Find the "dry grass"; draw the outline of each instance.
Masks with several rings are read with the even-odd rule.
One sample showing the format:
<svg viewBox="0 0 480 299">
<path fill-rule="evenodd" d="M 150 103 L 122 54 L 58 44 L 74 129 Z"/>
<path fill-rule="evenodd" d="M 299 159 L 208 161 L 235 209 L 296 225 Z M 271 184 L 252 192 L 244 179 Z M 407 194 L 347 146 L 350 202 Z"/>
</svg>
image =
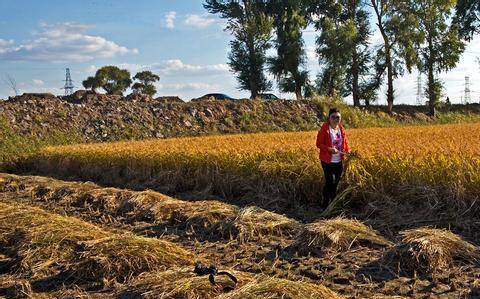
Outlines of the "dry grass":
<svg viewBox="0 0 480 299">
<path fill-rule="evenodd" d="M 295 234 L 300 227 L 300 223 L 283 215 L 271 212 L 254 206 L 251 206 L 240 209 L 236 216 L 221 222 L 212 231 L 217 232 L 225 237 L 236 238 L 243 242 L 265 236 L 291 236 Z"/>
<path fill-rule="evenodd" d="M 29 298 L 34 298 L 34 296 L 30 282 L 27 280 L 16 277 L 10 275 L 2 274 L 0 277 L 0 293 L 4 295 L 7 298 L 14 298 L 18 299 Z"/>
<path fill-rule="evenodd" d="M 322 285 L 299 281 L 292 281 L 276 278 L 264 278 L 250 283 L 229 293 L 221 295 L 216 298 L 221 299 L 299 299 L 330 299 L 343 298 L 323 285 Z"/>
<path fill-rule="evenodd" d="M 480 255 L 479 248 L 462 239 L 462 238 L 447 230 L 424 227 L 400 232 L 402 239 L 387 255 L 388 262 L 393 264 L 399 269 L 408 272 L 417 272 L 420 274 L 432 274 L 444 270 L 448 270 L 455 262 L 476 263 L 480 260 Z"/>
<path fill-rule="evenodd" d="M 332 250 L 345 251 L 353 246 L 362 245 L 368 245 L 387 246 L 391 243 L 377 233 L 371 228 L 357 220 L 338 217 L 337 218 L 319 221 L 305 225 L 303 229 L 297 237 L 294 247 L 302 251 L 317 254 L 321 254 L 325 249 Z"/>
<path fill-rule="evenodd" d="M 193 268 L 186 268 L 182 269 L 178 269 L 161 272 L 154 272 L 146 273 L 141 275 L 126 286 L 125 290 L 118 296 L 123 299 L 128 298 L 152 298 L 199 299 L 204 299 L 215 298 L 223 292 L 212 286 L 209 281 L 208 276 L 198 276 L 193 273 Z M 238 288 L 253 280 L 252 274 L 231 270 L 226 270 L 238 279 Z M 215 281 L 224 287 L 233 287 L 233 282 L 224 276 L 216 276 Z"/>
<path fill-rule="evenodd" d="M 46 212 L 41 209 L 22 204 L 10 202 L 0 202 L 0 241 L 8 256 L 15 259 L 15 267 L 18 274 L 34 278 L 46 277 L 65 272 L 77 272 L 77 277 L 85 280 L 106 281 L 113 279 L 121 281 L 148 270 L 157 269 L 165 269 L 173 266 L 190 265 L 194 264 L 193 255 L 179 247 L 166 241 L 139 237 L 132 234 L 118 235 L 102 229 L 98 227 L 75 218 L 62 216 Z"/>
</svg>

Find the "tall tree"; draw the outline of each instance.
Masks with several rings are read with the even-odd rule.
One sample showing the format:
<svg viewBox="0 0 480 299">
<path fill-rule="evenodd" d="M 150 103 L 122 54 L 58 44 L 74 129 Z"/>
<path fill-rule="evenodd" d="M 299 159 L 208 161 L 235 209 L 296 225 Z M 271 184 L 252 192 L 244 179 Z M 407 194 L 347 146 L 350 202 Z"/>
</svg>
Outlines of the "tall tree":
<svg viewBox="0 0 480 299">
<path fill-rule="evenodd" d="M 160 77 L 150 71 L 141 71 L 143 72 L 138 72 L 133 78 L 133 79 L 139 81 L 134 83 L 132 87 L 133 91 L 133 92 L 138 93 L 146 94 L 152 96 L 157 92 L 154 83 L 160 80 Z"/>
<path fill-rule="evenodd" d="M 442 83 L 437 79 L 437 74 L 442 71 L 447 71 L 455 67 L 459 59 L 465 48 L 465 43 L 459 36 L 458 26 L 451 22 L 451 17 L 456 4 L 456 0 L 410 0 L 408 5 L 405 10 L 405 17 L 414 17 L 418 25 L 409 29 L 417 31 L 423 37 L 416 45 L 420 53 L 419 68 L 422 72 L 426 73 L 428 80 L 427 91 L 429 102 L 429 111 L 430 115 L 435 116 L 442 88 Z"/>
<path fill-rule="evenodd" d="M 95 76 L 99 83 L 100 83 L 100 87 L 104 89 L 108 94 L 122 95 L 125 90 L 131 85 L 132 81 L 130 78 L 130 72 L 127 70 L 119 68 L 115 66 L 104 66 L 97 71 Z"/>
<path fill-rule="evenodd" d="M 325 94 L 332 96 L 339 93 L 343 96 L 347 96 L 348 92 L 345 85 L 348 58 L 347 51 L 351 46 L 351 42 L 354 29 L 351 23 L 346 26 L 338 24 L 333 17 L 328 16 L 323 16 L 316 24 L 316 28 L 322 32 L 317 38 L 316 41 L 317 46 L 316 51 L 319 57 L 319 62 L 323 67 L 317 78 L 317 86 L 321 94 Z"/>
<path fill-rule="evenodd" d="M 274 43 L 276 51 L 276 56 L 269 58 L 270 71 L 277 79 L 280 89 L 285 92 L 294 92 L 298 101 L 303 99 L 302 90 L 308 82 L 308 73 L 304 68 L 306 61 L 305 45 L 302 36 L 302 30 L 307 27 L 307 21 L 306 10 L 301 0 L 273 0 L 269 1 L 268 10 L 274 19 L 274 27 L 276 34 L 276 38 Z"/>
<path fill-rule="evenodd" d="M 352 0 L 335 1 L 331 0 L 313 1 L 310 11 L 317 16 L 316 28 L 321 32 L 316 41 L 320 62 L 324 65 L 324 69 L 320 76 L 321 88 L 327 91 L 330 95 L 339 90 L 345 96 L 351 94 L 355 106 L 359 106 L 362 98 L 368 103 L 375 94 L 370 70 L 371 57 L 368 40 L 371 35 L 371 31 L 369 23 L 369 16 L 364 1 Z"/>
<path fill-rule="evenodd" d="M 393 109 L 394 97 L 394 79 L 404 74 L 405 68 L 410 73 L 417 60 L 417 53 L 414 45 L 421 37 L 417 32 L 410 30 L 416 25 L 414 17 L 410 14 L 400 14 L 399 11 L 405 11 L 404 7 L 409 2 L 394 0 L 370 0 L 376 19 L 376 24 L 382 37 L 383 43 L 376 53 L 376 62 L 377 80 L 380 80 L 385 74 L 387 79 L 387 97 L 388 111 L 391 113 Z"/>
<path fill-rule="evenodd" d="M 228 0 L 224 1 L 218 0 L 206 0 L 204 6 L 210 13 L 219 14 L 221 18 L 227 19 L 227 25 L 226 30 L 232 33 L 234 38 L 230 43 L 231 50 L 228 56 L 230 69 L 235 73 L 240 89 L 251 91 L 251 98 L 255 98 L 262 92 L 271 89 L 272 85 L 265 75 L 266 56 L 266 52 L 271 46 L 272 18 L 265 13 L 265 1 L 257 0 Z"/>
<path fill-rule="evenodd" d="M 455 22 L 459 27 L 459 29 L 461 36 L 470 41 L 474 34 L 480 34 L 480 1 L 476 0 L 457 0 Z"/>
</svg>

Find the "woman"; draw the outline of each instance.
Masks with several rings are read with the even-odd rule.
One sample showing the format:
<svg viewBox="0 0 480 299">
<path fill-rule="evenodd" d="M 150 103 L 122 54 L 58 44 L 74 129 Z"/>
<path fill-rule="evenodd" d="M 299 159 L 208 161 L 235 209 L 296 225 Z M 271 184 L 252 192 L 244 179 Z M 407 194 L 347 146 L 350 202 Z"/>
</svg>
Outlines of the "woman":
<svg viewBox="0 0 480 299">
<path fill-rule="evenodd" d="M 343 164 L 342 162 L 350 151 L 345 130 L 341 124 L 341 116 L 340 111 L 336 108 L 329 109 L 328 120 L 322 126 L 317 135 L 316 145 L 319 150 L 319 155 L 324 173 L 325 179 L 325 184 L 323 190 L 322 208 L 326 208 L 335 197 L 336 197 L 337 187 L 341 177 L 343 169 Z"/>
</svg>

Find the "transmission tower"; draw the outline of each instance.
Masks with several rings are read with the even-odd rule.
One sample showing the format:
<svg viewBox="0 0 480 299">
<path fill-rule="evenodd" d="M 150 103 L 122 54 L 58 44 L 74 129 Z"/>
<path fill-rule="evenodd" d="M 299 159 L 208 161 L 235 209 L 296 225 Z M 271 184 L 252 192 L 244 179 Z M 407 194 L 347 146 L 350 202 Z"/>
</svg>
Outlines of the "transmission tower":
<svg viewBox="0 0 480 299">
<path fill-rule="evenodd" d="M 465 82 L 464 99 L 464 103 L 470 103 L 471 101 L 471 95 L 470 84 L 470 80 L 469 76 L 466 76 L 465 78 Z"/>
<path fill-rule="evenodd" d="M 416 101 L 417 105 L 423 105 L 423 93 L 424 95 L 422 84 L 422 78 L 420 73 L 419 72 L 417 79 L 417 88 Z"/>
<path fill-rule="evenodd" d="M 73 93 L 74 86 L 73 83 L 72 78 L 71 80 L 70 69 L 68 68 L 66 68 L 66 75 L 65 84 L 63 88 L 65 91 L 65 95 L 69 95 Z"/>
</svg>

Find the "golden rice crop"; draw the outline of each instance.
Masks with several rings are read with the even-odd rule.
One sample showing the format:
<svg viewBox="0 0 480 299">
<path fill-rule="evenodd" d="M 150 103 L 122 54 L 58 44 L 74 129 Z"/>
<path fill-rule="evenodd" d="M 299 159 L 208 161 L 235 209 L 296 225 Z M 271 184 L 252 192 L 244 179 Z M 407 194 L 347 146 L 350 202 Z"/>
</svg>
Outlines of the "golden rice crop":
<svg viewBox="0 0 480 299">
<path fill-rule="evenodd" d="M 251 134 L 167 139 L 163 140 L 127 141 L 48 147 L 29 159 L 22 162 L 19 166 L 39 172 L 78 176 L 111 184 L 151 186 L 170 191 L 201 190 L 207 187 L 215 194 L 236 197 L 248 194 L 262 194 L 280 198 L 316 200 L 322 185 L 322 171 L 315 145 L 316 132 Z M 480 123 L 467 124 L 459 124 L 381 128 L 352 129 L 347 131 L 351 146 L 361 156 L 349 162 L 347 177 L 348 182 L 363 186 L 380 186 L 384 188 L 394 184 L 407 184 L 447 187 L 460 197 L 480 191 Z"/>
</svg>

